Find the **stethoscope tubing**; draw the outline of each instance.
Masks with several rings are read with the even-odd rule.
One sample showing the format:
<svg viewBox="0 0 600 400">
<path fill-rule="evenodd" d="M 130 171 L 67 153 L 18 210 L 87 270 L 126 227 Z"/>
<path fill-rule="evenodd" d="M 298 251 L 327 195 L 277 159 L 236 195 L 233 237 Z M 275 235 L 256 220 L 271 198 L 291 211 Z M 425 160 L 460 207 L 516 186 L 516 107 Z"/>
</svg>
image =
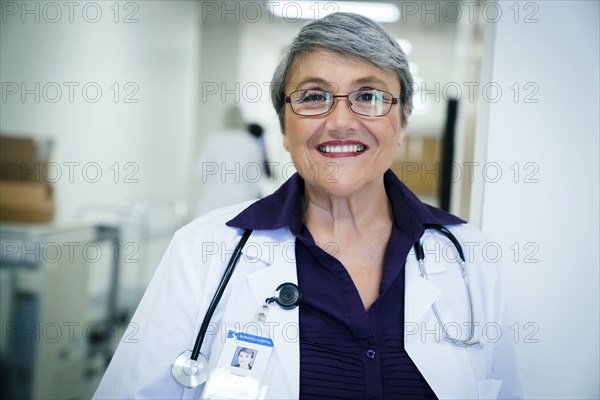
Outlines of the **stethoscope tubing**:
<svg viewBox="0 0 600 400">
<path fill-rule="evenodd" d="M 208 308 L 196 339 L 190 358 L 193 360 L 197 360 L 200 353 L 200 350 L 213 315 L 218 305 L 238 262 L 243 248 L 252 232 L 252 229 L 246 229 L 244 232 L 231 257 L 218 287 Z"/>
<path fill-rule="evenodd" d="M 424 224 L 424 230 L 431 229 L 436 230 L 440 232 L 450 240 L 453 244 L 458 253 L 459 256 L 463 263 L 467 262 L 466 261 L 462 247 L 457 239 L 448 229 L 441 225 L 437 224 Z M 418 255 L 420 260 L 424 258 L 424 253 L 421 246 L 421 253 L 422 254 Z M 464 267 L 463 270 L 464 273 Z"/>
<path fill-rule="evenodd" d="M 460 258 L 459 264 L 461 268 L 461 272 L 465 285 L 467 293 L 470 321 L 469 334 L 467 338 L 463 340 L 459 338 L 452 337 L 447 331 L 444 322 L 441 317 L 437 308 L 436 303 L 432 304 L 432 310 L 437 320 L 440 324 L 445 340 L 459 347 L 467 347 L 479 344 L 479 341 L 474 341 L 474 312 L 473 308 L 471 290 L 469 281 L 465 266 L 466 261 L 462 247 L 457 239 L 448 229 L 441 225 L 435 224 L 424 224 L 425 230 L 430 229 L 437 230 L 452 242 Z M 424 264 L 424 260 L 425 256 L 423 247 L 418 239 L 414 245 L 415 252 L 419 265 L 420 275 L 426 280 L 428 279 Z"/>
</svg>

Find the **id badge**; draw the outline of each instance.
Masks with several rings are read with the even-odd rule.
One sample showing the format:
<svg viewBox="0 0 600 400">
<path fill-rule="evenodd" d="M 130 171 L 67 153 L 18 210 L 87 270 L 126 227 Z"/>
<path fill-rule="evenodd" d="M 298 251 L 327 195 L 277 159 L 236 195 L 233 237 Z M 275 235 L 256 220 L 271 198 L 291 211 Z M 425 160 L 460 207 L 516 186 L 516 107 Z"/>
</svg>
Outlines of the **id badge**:
<svg viewBox="0 0 600 400">
<path fill-rule="evenodd" d="M 236 331 L 228 330 L 225 340 L 213 369 L 208 377 L 202 397 L 206 399 L 262 399 L 265 395 L 271 370 L 271 357 L 273 350 L 273 341 L 269 338 Z"/>
</svg>

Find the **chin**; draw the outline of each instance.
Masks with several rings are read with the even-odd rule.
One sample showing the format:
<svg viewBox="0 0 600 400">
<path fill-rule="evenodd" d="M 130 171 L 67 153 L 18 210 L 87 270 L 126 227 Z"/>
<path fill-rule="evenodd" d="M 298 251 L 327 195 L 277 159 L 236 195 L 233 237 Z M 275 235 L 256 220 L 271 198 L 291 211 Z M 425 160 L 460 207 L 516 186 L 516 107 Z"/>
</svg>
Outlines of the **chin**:
<svg viewBox="0 0 600 400">
<path fill-rule="evenodd" d="M 340 197 L 346 197 L 358 192 L 365 186 L 367 182 L 363 178 L 352 173 L 339 173 L 327 179 L 327 177 L 316 182 L 313 180 L 307 183 L 311 184 L 317 190 L 324 191 L 333 196 Z"/>
</svg>

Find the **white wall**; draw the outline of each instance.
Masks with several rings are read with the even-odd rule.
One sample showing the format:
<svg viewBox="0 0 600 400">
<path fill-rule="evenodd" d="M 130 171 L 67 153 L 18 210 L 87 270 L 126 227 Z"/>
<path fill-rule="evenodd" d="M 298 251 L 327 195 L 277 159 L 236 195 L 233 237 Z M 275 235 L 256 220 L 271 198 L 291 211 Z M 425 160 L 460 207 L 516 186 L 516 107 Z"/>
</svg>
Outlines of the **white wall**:
<svg viewBox="0 0 600 400">
<path fill-rule="evenodd" d="M 150 1 L 125 3 L 105 2 L 73 2 L 78 5 L 71 10 L 61 2 L 52 2 L 55 6 L 47 7 L 45 2 L 3 2 L 0 41 L 0 66 L 3 96 L 0 114 L 2 132 L 20 136 L 29 135 L 53 139 L 54 147 L 50 161 L 57 163 L 62 175 L 57 178 L 53 175 L 56 204 L 56 222 L 61 224 L 76 220 L 82 205 L 88 203 L 114 203 L 136 197 L 185 199 L 188 194 L 190 179 L 189 171 L 196 128 L 197 88 L 199 65 L 199 5 L 195 2 Z M 33 89 L 39 81 L 38 100 L 33 93 L 21 98 L 20 85 Z M 84 97 L 81 90 L 87 83 L 103 91 L 97 102 L 90 101 L 97 96 L 92 86 Z M 19 87 L 19 93 L 12 95 L 6 92 L 14 81 Z M 73 97 L 69 99 L 69 81 L 74 88 Z M 74 163 L 73 175 L 69 178 L 69 163 Z M 136 103 L 125 102 L 128 93 Z M 61 87 L 62 95 L 57 97 L 56 86 Z M 120 89 L 115 101 L 116 81 Z M 95 182 L 98 169 L 103 176 Z M 34 13 L 23 13 L 25 7 Z M 131 23 L 123 22 L 128 16 Z M 115 4 L 119 5 L 117 16 Z"/>
<path fill-rule="evenodd" d="M 471 217 L 480 222 L 484 231 L 497 241 L 502 249 L 508 298 L 514 329 L 507 333 L 515 338 L 523 380 L 533 399 L 599 398 L 599 215 L 599 47 L 599 2 L 546 1 L 534 3 L 539 9 L 534 23 L 516 23 L 508 3 L 504 4 L 504 17 L 488 29 L 495 30 L 495 46 L 493 54 L 486 54 L 484 75 L 505 89 L 501 101 L 483 103 L 487 123 L 480 124 L 477 160 L 484 161 L 493 168 L 488 169 L 487 182 L 479 178 L 484 192 L 475 193 Z M 536 103 L 524 103 L 524 95 L 533 91 L 522 89 L 528 81 L 537 86 Z M 522 90 L 517 102 L 509 88 L 516 81 Z M 535 10 L 531 7 L 520 14 L 521 19 Z M 503 176 L 496 182 L 495 172 L 498 166 Z"/>
</svg>

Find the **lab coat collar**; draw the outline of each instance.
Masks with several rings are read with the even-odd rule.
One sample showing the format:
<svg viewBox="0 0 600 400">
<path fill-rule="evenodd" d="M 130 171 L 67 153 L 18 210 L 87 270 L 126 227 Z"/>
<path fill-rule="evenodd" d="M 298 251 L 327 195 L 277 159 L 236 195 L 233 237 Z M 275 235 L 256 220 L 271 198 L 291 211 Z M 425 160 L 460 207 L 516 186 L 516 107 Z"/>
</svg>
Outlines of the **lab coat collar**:
<svg viewBox="0 0 600 400">
<path fill-rule="evenodd" d="M 235 217 L 226 223 L 226 225 L 243 229 L 266 230 L 273 230 L 288 226 L 294 235 L 299 235 L 303 224 L 303 215 L 304 181 L 296 172 L 276 191 L 272 194 L 252 204 Z"/>
<path fill-rule="evenodd" d="M 418 265 L 415 255 L 414 249 L 411 249 L 407 258 L 405 274 L 405 317 L 406 325 L 419 324 L 424 317 L 426 312 L 431 309 L 432 305 L 441 293 L 441 289 L 436 285 L 420 276 Z M 412 338 L 408 334 L 406 339 Z M 428 273 L 433 272 L 428 270 Z"/>
<path fill-rule="evenodd" d="M 242 249 L 242 258 L 253 263 L 259 260 L 263 261 L 267 266 L 287 265 L 287 263 L 293 263 L 295 269 L 295 248 L 294 244 L 295 240 L 294 236 L 286 226 L 272 231 L 260 230 L 253 230 L 247 242 Z M 240 229 L 240 236 L 243 232 Z"/>
</svg>

